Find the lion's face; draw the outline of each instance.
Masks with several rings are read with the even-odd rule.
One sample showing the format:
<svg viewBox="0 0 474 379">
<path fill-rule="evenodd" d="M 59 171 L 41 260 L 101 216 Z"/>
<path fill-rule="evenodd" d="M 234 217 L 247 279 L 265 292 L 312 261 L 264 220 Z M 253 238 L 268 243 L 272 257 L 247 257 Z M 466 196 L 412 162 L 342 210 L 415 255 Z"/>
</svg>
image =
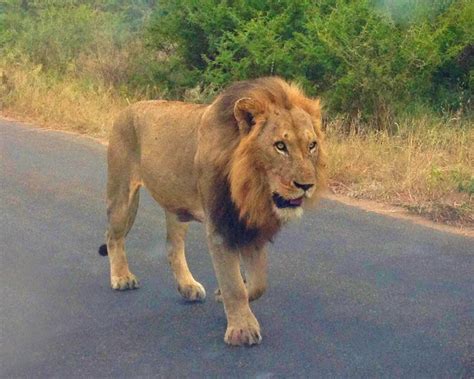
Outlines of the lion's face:
<svg viewBox="0 0 474 379">
<path fill-rule="evenodd" d="M 242 140 L 236 151 L 232 177 L 234 186 L 233 196 L 241 208 L 241 212 L 251 219 L 260 220 L 260 215 L 269 211 L 282 222 L 301 216 L 305 205 L 313 202 L 316 192 L 320 191 L 322 185 L 321 180 L 323 170 L 321 145 L 322 141 L 322 135 L 319 131 L 320 120 L 318 107 L 318 115 L 311 114 L 296 105 L 287 110 L 280 107 L 262 107 L 254 101 L 249 106 L 249 100 L 244 100 L 243 104 L 236 103 L 236 116 L 243 134 Z M 243 108 L 246 113 L 239 114 L 239 107 Z M 265 210 L 262 204 L 268 204 Z"/>
<path fill-rule="evenodd" d="M 300 108 L 294 107 L 290 110 L 273 109 L 268 111 L 267 118 L 256 141 L 264 166 L 264 171 L 267 177 L 269 193 L 275 214 L 284 221 L 292 218 L 301 216 L 303 207 L 306 201 L 312 197 L 317 186 L 316 166 L 318 157 L 318 139 L 311 117 Z"/>
</svg>

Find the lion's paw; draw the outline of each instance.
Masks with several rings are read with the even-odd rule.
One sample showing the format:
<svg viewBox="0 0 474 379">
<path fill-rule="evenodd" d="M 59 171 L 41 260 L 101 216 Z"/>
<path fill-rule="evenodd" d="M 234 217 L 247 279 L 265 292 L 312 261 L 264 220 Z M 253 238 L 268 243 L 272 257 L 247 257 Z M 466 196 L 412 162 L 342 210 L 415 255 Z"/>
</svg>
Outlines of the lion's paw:
<svg viewBox="0 0 474 379">
<path fill-rule="evenodd" d="M 178 285 L 178 290 L 182 296 L 182 297 L 188 301 L 204 301 L 206 297 L 206 292 L 204 288 L 200 283 L 196 281 L 196 282 L 190 284 L 182 285 Z"/>
<path fill-rule="evenodd" d="M 115 290 L 119 290 L 138 289 L 139 287 L 139 283 L 136 277 L 131 273 L 126 274 L 128 275 L 118 276 L 112 276 L 111 279 L 111 287 Z"/>
<path fill-rule="evenodd" d="M 228 325 L 225 335 L 224 340 L 227 344 L 235 346 L 260 344 L 262 340 L 260 331 L 260 327 L 257 320 L 253 316 L 253 319 L 247 320 L 241 323 L 237 323 L 233 325 Z"/>
</svg>

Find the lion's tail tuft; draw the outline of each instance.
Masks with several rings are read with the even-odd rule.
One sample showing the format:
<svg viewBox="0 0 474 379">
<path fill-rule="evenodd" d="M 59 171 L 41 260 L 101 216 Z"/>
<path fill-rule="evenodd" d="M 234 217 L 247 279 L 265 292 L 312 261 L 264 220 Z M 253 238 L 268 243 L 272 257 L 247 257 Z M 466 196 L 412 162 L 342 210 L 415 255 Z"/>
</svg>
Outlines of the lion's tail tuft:
<svg viewBox="0 0 474 379">
<path fill-rule="evenodd" d="M 100 246 L 98 252 L 101 256 L 107 256 L 108 254 L 107 246 L 108 245 L 104 244 Z"/>
</svg>

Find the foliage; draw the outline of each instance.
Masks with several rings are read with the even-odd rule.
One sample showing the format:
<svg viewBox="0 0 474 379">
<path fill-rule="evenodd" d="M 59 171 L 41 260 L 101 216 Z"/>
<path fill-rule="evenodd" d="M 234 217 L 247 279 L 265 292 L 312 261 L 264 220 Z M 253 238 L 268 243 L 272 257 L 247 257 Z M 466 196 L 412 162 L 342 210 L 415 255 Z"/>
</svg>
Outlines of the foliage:
<svg viewBox="0 0 474 379">
<path fill-rule="evenodd" d="M 258 1 L 184 0 L 173 1 L 167 0 L 158 3 L 148 28 L 148 43 L 152 48 L 167 52 L 167 59 L 162 60 L 160 80 L 178 96 L 188 87 L 220 88 L 235 80 L 275 74 L 299 81 L 311 95 L 323 95 L 330 112 L 348 115 L 351 120 L 359 118 L 379 126 L 391 120 L 394 113 L 420 103 L 441 111 L 466 110 L 472 91 L 473 64 L 472 60 L 474 43 L 472 23 L 474 16 L 474 2 L 467 0 L 438 0 L 427 2 L 377 0 L 323 0 L 316 2 L 305 0 Z"/>
<path fill-rule="evenodd" d="M 4 0 L 1 5 L 0 32 L 0 53 L 12 62 L 25 60 L 41 66 L 43 70 L 54 73 L 59 77 L 66 77 L 70 75 L 81 75 L 86 79 L 103 81 L 118 87 L 139 84 L 146 81 L 138 77 L 147 75 L 148 52 L 143 49 L 141 40 L 143 24 L 151 12 L 152 1 L 148 0 L 127 1 L 123 0 L 82 1 L 78 0 Z"/>
</svg>

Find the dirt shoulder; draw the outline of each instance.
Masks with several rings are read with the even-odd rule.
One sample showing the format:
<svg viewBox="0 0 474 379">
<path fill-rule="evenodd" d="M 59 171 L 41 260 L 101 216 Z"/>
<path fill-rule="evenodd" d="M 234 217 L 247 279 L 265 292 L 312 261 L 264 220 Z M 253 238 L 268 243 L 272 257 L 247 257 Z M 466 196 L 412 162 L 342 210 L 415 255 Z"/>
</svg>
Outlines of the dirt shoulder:
<svg viewBox="0 0 474 379">
<path fill-rule="evenodd" d="M 467 226 L 453 226 L 440 223 L 434 222 L 426 218 L 412 213 L 408 210 L 402 207 L 382 203 L 363 199 L 357 199 L 342 195 L 329 193 L 324 196 L 326 198 L 340 202 L 347 205 L 356 207 L 365 210 L 369 212 L 373 212 L 387 216 L 410 221 L 416 224 L 442 231 L 474 238 L 474 228 Z"/>
<path fill-rule="evenodd" d="M 458 226 L 453 226 L 438 222 L 432 221 L 422 216 L 416 214 L 405 208 L 387 203 L 383 203 L 371 200 L 361 199 L 355 198 L 338 193 L 337 195 L 330 190 L 324 197 L 328 199 L 340 202 L 347 205 L 356 207 L 363 210 L 380 214 L 387 216 L 405 220 L 421 225 L 441 231 L 474 238 L 474 228 L 462 225 Z M 107 139 L 103 137 L 92 136 L 85 134 L 61 129 L 53 126 L 39 125 L 36 121 L 8 114 L 0 112 L 0 120 L 15 122 L 20 122 L 29 126 L 38 132 L 45 131 L 51 131 L 70 135 L 75 138 L 83 138 L 92 140 L 105 146 L 108 144 Z"/>
</svg>

